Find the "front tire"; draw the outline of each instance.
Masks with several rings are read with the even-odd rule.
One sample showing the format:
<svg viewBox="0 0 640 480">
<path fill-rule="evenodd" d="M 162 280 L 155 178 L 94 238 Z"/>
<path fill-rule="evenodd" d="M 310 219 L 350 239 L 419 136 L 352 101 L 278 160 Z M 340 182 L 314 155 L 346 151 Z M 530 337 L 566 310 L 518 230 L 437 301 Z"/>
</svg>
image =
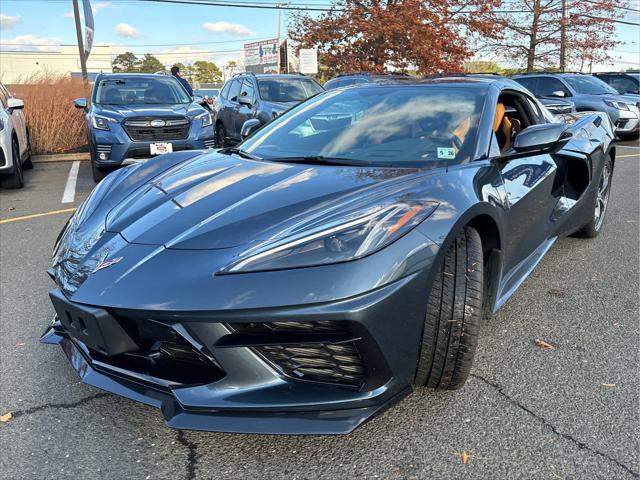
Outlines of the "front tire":
<svg viewBox="0 0 640 480">
<path fill-rule="evenodd" d="M 9 189 L 18 189 L 24 187 L 24 179 L 23 174 L 22 163 L 20 157 L 18 141 L 14 138 L 12 141 L 12 156 L 13 164 L 14 168 L 12 173 L 6 175 L 2 180 L 2 187 Z"/>
<path fill-rule="evenodd" d="M 611 182 L 613 171 L 613 164 L 611 159 L 608 155 L 604 163 L 595 195 L 592 220 L 581 228 L 576 234 L 576 236 L 587 238 L 595 238 L 601 231 L 605 220 L 605 216 L 608 204 L 611 188 Z"/>
<path fill-rule="evenodd" d="M 96 183 L 99 183 L 108 173 L 108 172 L 100 168 L 96 165 L 95 161 L 91 160 L 92 173 L 93 179 Z"/>
<path fill-rule="evenodd" d="M 484 266 L 482 244 L 478 231 L 470 227 L 465 227 L 456 237 L 453 244 L 446 253 L 433 282 L 429 296 L 414 384 L 442 390 L 454 390 L 463 386 L 470 372 L 478 340 L 478 336 L 483 314 L 484 282 Z"/>
<path fill-rule="evenodd" d="M 23 163 L 23 170 L 28 170 L 33 169 L 32 154 L 32 148 L 30 140 L 30 135 L 28 129 L 27 131 L 27 156 L 24 162 Z"/>
<path fill-rule="evenodd" d="M 226 131 L 223 124 L 219 122 L 216 126 L 216 142 L 218 147 L 221 148 L 225 148 L 229 146 L 229 145 L 226 139 Z"/>
</svg>

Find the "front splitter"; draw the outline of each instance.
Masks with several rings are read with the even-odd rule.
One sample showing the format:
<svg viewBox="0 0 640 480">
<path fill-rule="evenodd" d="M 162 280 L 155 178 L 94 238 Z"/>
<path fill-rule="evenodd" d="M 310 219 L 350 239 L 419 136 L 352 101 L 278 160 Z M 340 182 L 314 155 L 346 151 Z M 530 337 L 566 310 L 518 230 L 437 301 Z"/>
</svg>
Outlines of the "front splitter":
<svg viewBox="0 0 640 480">
<path fill-rule="evenodd" d="M 166 425 L 172 428 L 217 432 L 238 433 L 302 435 L 325 435 L 348 434 L 365 422 L 375 417 L 410 393 L 410 388 L 406 388 L 385 402 L 379 405 L 353 409 L 272 411 L 231 409 L 225 410 L 204 410 L 185 409 L 169 391 L 162 391 L 124 377 L 103 373 L 92 366 L 91 362 L 75 344 L 73 340 L 59 333 L 54 328 L 50 328 L 42 335 L 41 342 L 48 344 L 59 344 L 83 382 L 98 388 L 160 409 L 165 419 Z"/>
</svg>

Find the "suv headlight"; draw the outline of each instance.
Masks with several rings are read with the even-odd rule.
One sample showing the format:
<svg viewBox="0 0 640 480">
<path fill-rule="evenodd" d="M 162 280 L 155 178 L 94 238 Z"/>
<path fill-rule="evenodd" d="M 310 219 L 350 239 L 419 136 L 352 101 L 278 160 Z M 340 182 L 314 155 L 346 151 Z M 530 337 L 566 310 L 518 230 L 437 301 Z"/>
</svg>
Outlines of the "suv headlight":
<svg viewBox="0 0 640 480">
<path fill-rule="evenodd" d="M 114 124 L 118 122 L 111 118 L 98 115 L 92 113 L 91 118 L 93 127 L 100 130 L 110 130 L 109 124 Z"/>
<path fill-rule="evenodd" d="M 204 113 L 199 115 L 195 117 L 195 119 L 201 121 L 201 127 L 206 127 L 212 125 L 212 117 L 210 113 L 206 112 Z"/>
<path fill-rule="evenodd" d="M 604 100 L 604 103 L 609 106 L 621 110 L 629 110 L 629 108 L 627 104 L 623 102 L 608 100 Z"/>
<path fill-rule="evenodd" d="M 339 213 L 333 212 L 325 218 L 316 218 L 312 216 L 302 225 L 293 226 L 269 240 L 240 254 L 239 258 L 230 265 L 220 270 L 220 274 L 273 270 L 338 263 L 363 257 L 383 248 L 401 237 L 429 216 L 437 207 L 438 203 L 413 199 L 388 199 L 365 208 L 360 204 L 345 208 L 346 212 Z"/>
</svg>

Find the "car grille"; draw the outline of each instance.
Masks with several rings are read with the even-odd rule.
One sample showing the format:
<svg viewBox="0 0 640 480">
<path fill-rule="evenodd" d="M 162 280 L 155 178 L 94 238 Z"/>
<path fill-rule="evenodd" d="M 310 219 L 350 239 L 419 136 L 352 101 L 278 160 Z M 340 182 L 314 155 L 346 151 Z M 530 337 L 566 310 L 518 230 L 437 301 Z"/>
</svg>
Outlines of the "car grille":
<svg viewBox="0 0 640 480">
<path fill-rule="evenodd" d="M 236 324 L 228 325 L 232 331 L 242 334 L 244 339 L 257 338 L 264 338 L 263 345 L 255 345 L 251 348 L 277 369 L 289 377 L 303 380 L 358 387 L 365 382 L 366 370 L 357 346 L 357 340 L 350 334 L 347 322 L 330 321 L 292 322 L 275 322 Z"/>
<path fill-rule="evenodd" d="M 182 140 L 188 138 L 190 127 L 189 119 L 183 118 L 143 118 L 129 119 L 124 122 L 124 129 L 132 140 L 137 141 L 159 141 Z M 154 127 L 150 124 L 155 120 L 161 120 L 165 122 L 165 125 L 160 127 Z"/>
</svg>

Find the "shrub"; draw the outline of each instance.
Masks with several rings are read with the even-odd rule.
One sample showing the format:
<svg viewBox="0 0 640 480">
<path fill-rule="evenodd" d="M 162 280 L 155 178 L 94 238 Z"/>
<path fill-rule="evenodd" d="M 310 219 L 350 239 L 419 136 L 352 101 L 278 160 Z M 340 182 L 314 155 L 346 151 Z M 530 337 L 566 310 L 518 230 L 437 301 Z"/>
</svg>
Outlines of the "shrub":
<svg viewBox="0 0 640 480">
<path fill-rule="evenodd" d="M 33 154 L 73 153 L 87 150 L 86 133 L 83 112 L 74 107 L 73 102 L 75 98 L 88 96 L 90 89 L 84 86 L 82 80 L 54 74 L 47 73 L 35 75 L 21 80 L 21 84 L 10 85 L 9 90 L 18 98 L 22 99 L 26 105 L 24 111 L 29 131 Z"/>
</svg>

